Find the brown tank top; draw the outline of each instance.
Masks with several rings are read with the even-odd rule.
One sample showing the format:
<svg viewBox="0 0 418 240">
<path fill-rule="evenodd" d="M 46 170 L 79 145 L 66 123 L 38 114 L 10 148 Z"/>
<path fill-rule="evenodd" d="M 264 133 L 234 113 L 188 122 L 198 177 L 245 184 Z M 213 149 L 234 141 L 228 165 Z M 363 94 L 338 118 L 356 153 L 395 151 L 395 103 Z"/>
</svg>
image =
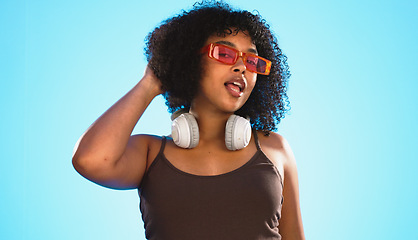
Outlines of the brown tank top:
<svg viewBox="0 0 418 240">
<path fill-rule="evenodd" d="M 144 176 L 139 188 L 140 208 L 144 225 L 146 238 L 152 240 L 246 240 L 281 239 L 278 228 L 278 221 L 280 217 L 283 199 L 282 192 L 283 188 L 281 176 L 277 169 L 261 150 L 259 144 L 256 133 L 254 133 L 257 151 L 249 161 L 237 169 L 224 174 L 213 176 L 202 176 L 190 174 L 178 169 L 169 162 L 164 155 L 164 150 L 167 138 L 163 137 L 160 151 Z"/>
</svg>

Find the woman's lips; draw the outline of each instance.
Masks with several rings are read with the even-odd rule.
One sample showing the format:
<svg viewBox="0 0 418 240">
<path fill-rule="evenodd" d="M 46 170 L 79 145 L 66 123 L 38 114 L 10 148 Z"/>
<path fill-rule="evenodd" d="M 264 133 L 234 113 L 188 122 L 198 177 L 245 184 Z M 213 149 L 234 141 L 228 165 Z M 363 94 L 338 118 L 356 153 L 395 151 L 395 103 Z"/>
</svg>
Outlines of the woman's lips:
<svg viewBox="0 0 418 240">
<path fill-rule="evenodd" d="M 243 78 L 235 78 L 230 80 L 224 84 L 226 88 L 231 95 L 235 97 L 239 97 L 243 95 L 243 92 L 246 86 L 246 84 Z"/>
<path fill-rule="evenodd" d="M 232 83 L 225 83 L 225 86 L 228 92 L 234 97 L 241 97 L 243 94 L 243 92 L 242 92 L 240 87 L 239 86 Z"/>
</svg>

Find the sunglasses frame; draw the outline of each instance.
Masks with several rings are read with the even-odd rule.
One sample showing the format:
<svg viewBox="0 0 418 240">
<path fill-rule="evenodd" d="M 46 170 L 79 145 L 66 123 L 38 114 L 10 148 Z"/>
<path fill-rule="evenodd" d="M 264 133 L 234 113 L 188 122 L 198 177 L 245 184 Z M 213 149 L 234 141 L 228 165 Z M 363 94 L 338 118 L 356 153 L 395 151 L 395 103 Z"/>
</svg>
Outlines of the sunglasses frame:
<svg viewBox="0 0 418 240">
<path fill-rule="evenodd" d="M 264 75 L 269 75 L 271 68 L 271 61 L 269 60 L 254 54 L 250 53 L 246 53 L 238 50 L 229 46 L 222 44 L 215 43 L 211 43 L 201 49 L 202 53 L 206 52 L 207 50 L 208 54 L 208 57 L 224 64 L 230 65 L 234 65 L 238 60 L 239 56 L 243 59 L 244 65 L 246 65 L 246 69 L 251 72 Z M 229 49 L 235 52 L 235 58 L 232 63 L 225 63 L 225 62 L 218 59 L 213 56 L 213 49 L 217 46 L 221 46 L 225 48 Z M 264 73 L 251 70 L 247 67 L 246 63 L 247 59 L 247 56 L 251 56 L 262 60 L 266 62 L 266 70 Z"/>
</svg>

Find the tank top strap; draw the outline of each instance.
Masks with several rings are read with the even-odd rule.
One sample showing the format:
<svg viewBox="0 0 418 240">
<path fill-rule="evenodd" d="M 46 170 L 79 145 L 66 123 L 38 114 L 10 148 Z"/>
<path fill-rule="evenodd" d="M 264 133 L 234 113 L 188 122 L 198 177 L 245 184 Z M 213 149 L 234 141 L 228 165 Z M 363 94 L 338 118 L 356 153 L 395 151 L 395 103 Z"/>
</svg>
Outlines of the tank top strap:
<svg viewBox="0 0 418 240">
<path fill-rule="evenodd" d="M 166 136 L 162 136 L 162 141 L 160 149 L 158 155 L 159 155 L 163 154 L 164 148 L 165 150 L 166 140 Z"/>
<path fill-rule="evenodd" d="M 257 150 L 261 150 L 258 137 L 257 132 L 255 129 L 252 129 L 252 130 L 254 137 L 255 142 Z"/>
</svg>

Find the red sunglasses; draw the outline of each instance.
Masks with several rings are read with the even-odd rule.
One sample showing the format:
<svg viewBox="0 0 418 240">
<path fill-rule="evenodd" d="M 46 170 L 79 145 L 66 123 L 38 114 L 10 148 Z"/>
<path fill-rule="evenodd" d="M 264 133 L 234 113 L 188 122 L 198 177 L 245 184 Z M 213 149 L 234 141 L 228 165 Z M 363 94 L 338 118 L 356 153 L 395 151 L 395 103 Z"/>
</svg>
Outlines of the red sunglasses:
<svg viewBox="0 0 418 240">
<path fill-rule="evenodd" d="M 271 61 L 261 57 L 254 54 L 242 52 L 228 46 L 221 44 L 214 43 L 210 43 L 210 44 L 202 48 L 202 52 L 208 52 L 208 56 L 213 59 L 225 64 L 232 65 L 237 62 L 240 56 L 243 60 L 244 64 L 246 67 L 246 69 L 252 72 L 264 75 L 269 75 L 271 67 Z"/>
</svg>

